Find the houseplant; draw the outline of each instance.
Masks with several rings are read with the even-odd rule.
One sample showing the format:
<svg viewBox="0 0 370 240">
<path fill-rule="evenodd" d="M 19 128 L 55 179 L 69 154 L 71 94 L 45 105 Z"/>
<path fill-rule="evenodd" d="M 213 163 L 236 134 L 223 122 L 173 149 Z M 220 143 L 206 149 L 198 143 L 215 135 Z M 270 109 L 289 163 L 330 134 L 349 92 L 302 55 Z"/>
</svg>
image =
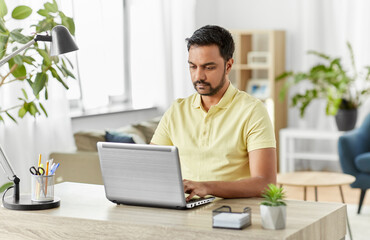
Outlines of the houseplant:
<svg viewBox="0 0 370 240">
<path fill-rule="evenodd" d="M 342 65 L 340 57 L 332 57 L 316 51 L 307 52 L 318 57 L 325 62 L 312 66 L 307 72 L 285 72 L 276 78 L 278 80 L 288 78 L 280 94 L 280 98 L 284 98 L 289 88 L 302 82 L 305 81 L 310 83 L 310 88 L 306 89 L 303 93 L 297 93 L 292 97 L 291 102 L 293 107 L 299 106 L 300 112 L 300 116 L 303 117 L 307 106 L 314 100 L 320 98 L 325 98 L 327 102 L 326 107 L 326 115 L 335 115 L 339 130 L 349 130 L 354 128 L 357 118 L 357 110 L 370 94 L 370 66 L 364 67 L 365 72 L 358 72 L 356 66 L 353 51 L 351 44 L 347 42 L 351 63 L 351 67 L 350 71 L 345 69 Z"/>
<path fill-rule="evenodd" d="M 262 224 L 263 228 L 268 229 L 284 229 L 286 224 L 286 204 L 284 200 L 285 198 L 285 194 L 283 191 L 284 189 L 273 184 L 268 184 L 268 186 L 263 193 L 262 196 L 264 199 L 264 201 L 260 203 L 260 211 Z"/>
<path fill-rule="evenodd" d="M 25 83 L 18 96 L 14 96 L 14 104 L 9 106 L 0 106 L 0 122 L 8 118 L 17 123 L 15 113 L 19 118 L 23 118 L 27 114 L 34 116 L 45 114 L 47 117 L 47 112 L 42 103 L 48 99 L 48 86 L 50 78 L 59 81 L 67 90 L 68 87 L 64 80 L 69 77 L 74 78 L 74 76 L 71 72 L 72 64 L 65 56 L 57 57 L 50 57 L 49 52 L 48 44 L 38 42 L 20 54 L 8 61 L 8 69 L 6 73 L 0 72 L 0 92 L 5 86 Z M 34 38 L 35 34 L 49 32 L 55 25 L 65 25 L 73 36 L 76 28 L 75 27 L 73 19 L 65 15 L 59 8 L 55 0 L 45 3 L 42 8 L 37 11 L 40 20 L 36 23 L 30 23 L 28 27 L 22 28 L 8 29 L 7 22 L 14 21 L 21 22 L 29 17 L 34 11 L 29 7 L 24 5 L 16 6 L 8 16 L 8 9 L 4 0 L 0 0 L 0 59 L 7 55 Z M 25 30 L 32 32 L 32 36 L 28 36 L 24 34 Z"/>
</svg>

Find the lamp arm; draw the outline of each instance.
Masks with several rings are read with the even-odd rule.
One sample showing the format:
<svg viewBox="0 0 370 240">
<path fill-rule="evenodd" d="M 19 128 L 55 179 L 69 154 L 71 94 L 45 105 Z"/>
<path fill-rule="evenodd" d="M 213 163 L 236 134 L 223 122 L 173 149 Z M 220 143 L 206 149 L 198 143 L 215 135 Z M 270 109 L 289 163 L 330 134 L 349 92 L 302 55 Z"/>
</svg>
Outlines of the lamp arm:
<svg viewBox="0 0 370 240">
<path fill-rule="evenodd" d="M 4 64 L 6 63 L 12 58 L 16 55 L 18 54 L 22 51 L 34 44 L 36 41 L 33 39 L 27 43 L 23 46 L 12 53 L 4 58 L 0 60 L 0 67 Z"/>
</svg>

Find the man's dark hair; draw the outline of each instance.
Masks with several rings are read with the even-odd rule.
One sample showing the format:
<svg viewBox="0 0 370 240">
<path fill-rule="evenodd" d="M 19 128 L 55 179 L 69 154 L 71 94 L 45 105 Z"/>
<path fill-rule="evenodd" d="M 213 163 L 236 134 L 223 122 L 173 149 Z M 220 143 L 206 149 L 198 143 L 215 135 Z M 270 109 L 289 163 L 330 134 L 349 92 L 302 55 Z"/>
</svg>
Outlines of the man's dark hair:
<svg viewBox="0 0 370 240">
<path fill-rule="evenodd" d="M 220 51 L 220 55 L 224 58 L 225 62 L 232 58 L 235 49 L 235 45 L 232 36 L 229 31 L 221 27 L 213 25 L 207 25 L 197 30 L 196 30 L 190 38 L 186 38 L 188 51 L 192 45 L 201 46 L 217 45 Z"/>
</svg>

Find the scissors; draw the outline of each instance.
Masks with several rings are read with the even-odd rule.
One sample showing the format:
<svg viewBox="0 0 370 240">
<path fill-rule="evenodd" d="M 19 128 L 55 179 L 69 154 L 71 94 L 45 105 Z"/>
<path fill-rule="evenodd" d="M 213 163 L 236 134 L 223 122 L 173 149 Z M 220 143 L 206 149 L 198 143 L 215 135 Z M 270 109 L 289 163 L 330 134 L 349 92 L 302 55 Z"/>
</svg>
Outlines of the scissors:
<svg viewBox="0 0 370 240">
<path fill-rule="evenodd" d="M 37 169 L 33 166 L 31 167 L 29 168 L 31 169 L 29 169 L 32 175 L 44 175 L 45 173 L 45 172 L 44 168 L 40 167 L 37 168 Z"/>
</svg>

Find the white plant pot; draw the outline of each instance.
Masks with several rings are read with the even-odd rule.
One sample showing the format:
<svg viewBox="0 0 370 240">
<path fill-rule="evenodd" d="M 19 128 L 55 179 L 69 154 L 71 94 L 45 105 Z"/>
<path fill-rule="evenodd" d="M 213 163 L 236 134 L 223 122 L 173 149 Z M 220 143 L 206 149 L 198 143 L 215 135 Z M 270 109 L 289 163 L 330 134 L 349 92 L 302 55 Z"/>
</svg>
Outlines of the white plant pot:
<svg viewBox="0 0 370 240">
<path fill-rule="evenodd" d="M 260 205 L 260 211 L 262 224 L 263 228 L 276 230 L 277 229 L 284 229 L 286 224 L 286 206 L 272 206 Z"/>
</svg>

